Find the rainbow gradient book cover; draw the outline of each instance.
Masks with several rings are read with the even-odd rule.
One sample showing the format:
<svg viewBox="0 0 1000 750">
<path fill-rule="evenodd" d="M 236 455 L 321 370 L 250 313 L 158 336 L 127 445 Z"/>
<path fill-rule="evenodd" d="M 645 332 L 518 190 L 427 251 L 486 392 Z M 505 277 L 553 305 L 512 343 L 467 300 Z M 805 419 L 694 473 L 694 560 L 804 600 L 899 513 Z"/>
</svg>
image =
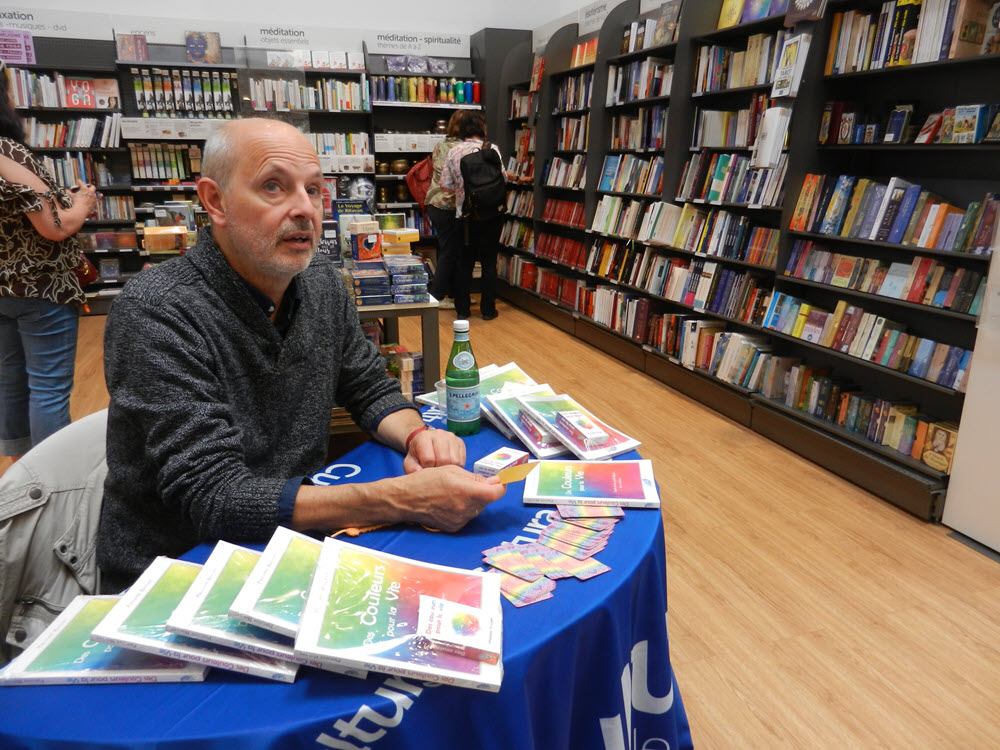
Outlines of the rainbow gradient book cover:
<svg viewBox="0 0 1000 750">
<path fill-rule="evenodd" d="M 426 563 L 327 538 L 324 542 L 295 643 L 295 653 L 321 661 L 493 692 L 499 690 L 502 677 L 502 663 L 490 664 L 474 659 L 426 648 L 417 632 L 421 594 L 486 611 L 498 623 L 502 623 L 499 575 Z"/>
<path fill-rule="evenodd" d="M 170 632 L 166 627 L 166 622 L 193 583 L 202 565 L 160 556 L 156 558 L 92 632 L 93 639 L 114 645 L 215 667 L 283 682 L 294 682 L 298 666 L 275 658 L 238 651 L 234 649 Z"/>
<path fill-rule="evenodd" d="M 312 666 L 321 666 L 311 660 L 301 660 L 293 653 L 293 638 L 229 616 L 230 606 L 261 557 L 261 553 L 223 541 L 219 541 L 193 583 L 167 621 L 167 629 L 172 632 L 248 652 Z M 365 673 L 353 670 L 350 676 L 365 677 Z"/>
<path fill-rule="evenodd" d="M 202 682 L 208 667 L 162 656 L 126 649 L 92 640 L 91 632 L 120 600 L 120 596 L 81 596 L 76 597 L 70 604 L 29 647 L 0 672 L 0 686 L 71 684 L 110 684 L 156 682 Z"/>
<path fill-rule="evenodd" d="M 230 617 L 294 638 L 298 630 L 299 619 L 322 546 L 321 542 L 284 527 L 278 527 L 249 576 L 230 607 Z"/>
<path fill-rule="evenodd" d="M 613 461 L 573 461 L 553 460 L 540 462 L 526 479 L 523 494 L 523 503 L 531 505 L 537 504 L 560 505 L 606 505 L 635 508 L 660 508 L 660 499 L 653 476 L 652 463 L 649 459 Z"/>
<path fill-rule="evenodd" d="M 518 403 L 538 421 L 545 424 L 579 459 L 587 461 L 597 461 L 611 458 L 634 449 L 640 445 L 640 441 L 630 437 L 611 427 L 599 419 L 568 395 L 562 394 L 553 396 L 527 395 L 517 395 Z M 588 447 L 560 424 L 558 417 L 559 412 L 578 411 L 600 429 L 607 433 L 608 439 L 598 447 Z"/>
</svg>

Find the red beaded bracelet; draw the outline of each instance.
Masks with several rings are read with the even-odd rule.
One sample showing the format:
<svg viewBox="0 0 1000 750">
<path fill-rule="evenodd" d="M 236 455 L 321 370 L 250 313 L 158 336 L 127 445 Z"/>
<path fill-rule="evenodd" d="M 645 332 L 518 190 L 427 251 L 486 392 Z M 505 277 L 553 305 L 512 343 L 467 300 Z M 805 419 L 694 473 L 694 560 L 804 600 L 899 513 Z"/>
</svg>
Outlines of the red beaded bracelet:
<svg viewBox="0 0 1000 750">
<path fill-rule="evenodd" d="M 417 434 L 425 430 L 431 429 L 429 425 L 424 424 L 417 428 L 412 431 L 408 436 L 405 441 L 404 448 L 405 452 L 409 452 L 410 443 Z"/>
</svg>

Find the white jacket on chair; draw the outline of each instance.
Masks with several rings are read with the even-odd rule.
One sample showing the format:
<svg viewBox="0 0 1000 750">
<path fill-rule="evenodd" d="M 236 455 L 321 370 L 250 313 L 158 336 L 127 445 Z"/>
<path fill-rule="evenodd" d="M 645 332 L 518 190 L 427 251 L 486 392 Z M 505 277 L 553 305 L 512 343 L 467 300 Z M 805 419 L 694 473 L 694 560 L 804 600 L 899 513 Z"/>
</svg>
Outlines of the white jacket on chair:
<svg viewBox="0 0 1000 750">
<path fill-rule="evenodd" d="M 73 423 L 48 438 L 11 466 L 0 480 L 0 637 L 0 665 L 5 664 L 34 640 L 78 594 L 98 594 L 99 576 L 96 560 L 96 540 L 106 472 L 106 445 L 107 411 L 103 410 Z"/>
</svg>

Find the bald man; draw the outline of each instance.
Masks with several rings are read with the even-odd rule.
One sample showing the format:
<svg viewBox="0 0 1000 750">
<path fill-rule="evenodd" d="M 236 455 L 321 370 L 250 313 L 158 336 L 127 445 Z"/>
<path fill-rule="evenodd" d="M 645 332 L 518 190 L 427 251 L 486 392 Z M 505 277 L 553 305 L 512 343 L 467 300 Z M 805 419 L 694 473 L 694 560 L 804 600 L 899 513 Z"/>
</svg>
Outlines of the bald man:
<svg viewBox="0 0 1000 750">
<path fill-rule="evenodd" d="M 108 316 L 105 337 L 105 371 L 109 391 L 108 468 L 98 541 L 103 593 L 128 587 L 157 555 L 177 556 L 201 542 L 225 539 L 233 542 L 266 541 L 278 525 L 326 532 L 345 527 L 409 521 L 448 531 L 458 530 L 504 492 L 503 487 L 464 471 L 465 444 L 447 431 L 426 429 L 418 411 L 402 396 L 398 381 L 387 376 L 379 350 L 363 336 L 354 304 L 332 262 L 315 254 L 321 227 L 323 175 L 315 152 L 301 132 L 276 120 L 245 119 L 224 124 L 206 141 L 198 195 L 212 222 L 189 253 L 141 273 L 126 285 Z M 310 486 L 304 476 L 324 465 L 332 404 L 346 406 L 355 421 L 378 440 L 404 453 L 404 476 L 367 483 L 329 487 Z"/>
</svg>

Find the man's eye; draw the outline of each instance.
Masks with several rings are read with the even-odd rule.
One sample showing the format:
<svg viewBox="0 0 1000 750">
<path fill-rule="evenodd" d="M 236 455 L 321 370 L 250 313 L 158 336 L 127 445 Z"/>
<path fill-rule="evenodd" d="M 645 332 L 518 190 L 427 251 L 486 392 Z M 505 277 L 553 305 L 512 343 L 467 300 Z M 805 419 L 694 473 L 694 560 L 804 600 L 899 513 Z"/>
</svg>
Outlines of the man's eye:
<svg viewBox="0 0 1000 750">
<path fill-rule="evenodd" d="M 318 187 L 315 186 L 307 188 L 307 192 L 311 195 L 321 195 L 322 189 Z"/>
<path fill-rule="evenodd" d="M 264 184 L 264 190 L 271 192 L 277 192 L 280 188 L 279 184 L 275 182 L 269 182 Z"/>
</svg>

